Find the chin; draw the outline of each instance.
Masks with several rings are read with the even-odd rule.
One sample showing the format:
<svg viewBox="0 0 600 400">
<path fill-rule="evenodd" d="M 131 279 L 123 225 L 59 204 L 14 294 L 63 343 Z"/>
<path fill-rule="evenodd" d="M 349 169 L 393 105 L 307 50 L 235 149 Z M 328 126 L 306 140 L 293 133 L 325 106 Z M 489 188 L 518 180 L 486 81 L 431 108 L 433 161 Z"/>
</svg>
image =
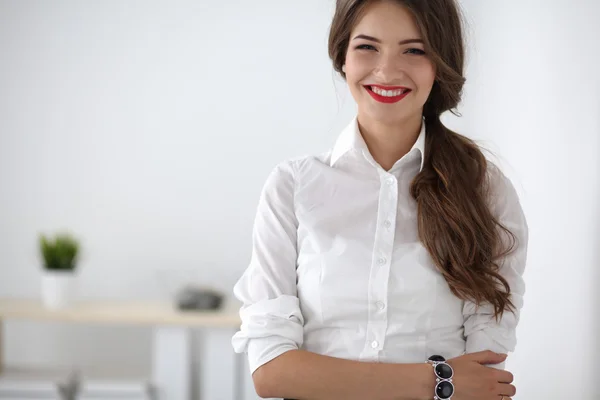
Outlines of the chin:
<svg viewBox="0 0 600 400">
<path fill-rule="evenodd" d="M 370 107 L 365 114 L 371 119 L 375 120 L 381 123 L 390 124 L 398 123 L 404 120 L 409 116 L 413 114 L 412 110 L 408 110 L 407 108 L 403 107 L 390 107 L 387 109 L 383 109 L 379 107 Z"/>
</svg>

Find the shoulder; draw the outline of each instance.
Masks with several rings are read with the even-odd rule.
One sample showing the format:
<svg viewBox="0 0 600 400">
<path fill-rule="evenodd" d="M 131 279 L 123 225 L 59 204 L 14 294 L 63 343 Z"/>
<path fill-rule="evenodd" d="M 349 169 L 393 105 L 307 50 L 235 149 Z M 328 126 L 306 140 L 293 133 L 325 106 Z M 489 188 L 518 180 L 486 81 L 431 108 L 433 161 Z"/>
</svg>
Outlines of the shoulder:
<svg viewBox="0 0 600 400">
<path fill-rule="evenodd" d="M 507 196 L 516 197 L 518 198 L 517 192 L 513 183 L 496 163 L 487 159 L 486 180 L 487 178 L 488 193 L 491 200 L 498 201 Z"/>
<path fill-rule="evenodd" d="M 513 228 L 517 227 L 527 230 L 527 224 L 521 203 L 521 201 L 514 184 L 501 169 L 498 165 L 488 160 L 487 172 L 488 186 L 488 198 L 490 209 L 496 218 L 508 224 Z"/>
<path fill-rule="evenodd" d="M 285 159 L 277 163 L 270 171 L 268 181 L 272 181 L 273 184 L 293 183 L 296 180 L 301 179 L 307 175 L 315 172 L 324 166 L 328 166 L 331 154 L 331 150 L 323 153 L 298 156 Z"/>
<path fill-rule="evenodd" d="M 306 179 L 307 175 L 314 175 L 321 168 L 329 165 L 330 151 L 318 154 L 297 156 L 285 159 L 279 162 L 272 167 L 269 173 L 264 186 L 264 190 L 269 190 L 294 189 L 298 184 L 298 182 L 302 182 Z"/>
<path fill-rule="evenodd" d="M 497 164 L 492 161 L 488 159 L 487 162 L 486 176 L 488 185 L 490 190 L 490 195 L 495 197 L 500 195 L 508 190 L 514 190 L 514 186 L 502 170 Z"/>
</svg>

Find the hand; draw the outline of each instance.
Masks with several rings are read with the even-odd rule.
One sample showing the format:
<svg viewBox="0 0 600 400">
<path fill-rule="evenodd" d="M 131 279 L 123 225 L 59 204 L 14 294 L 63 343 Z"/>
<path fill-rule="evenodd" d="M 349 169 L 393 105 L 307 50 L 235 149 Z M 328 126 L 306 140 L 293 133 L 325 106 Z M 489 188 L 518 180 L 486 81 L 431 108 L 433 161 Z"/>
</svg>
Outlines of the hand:
<svg viewBox="0 0 600 400">
<path fill-rule="evenodd" d="M 455 392 L 453 396 L 453 400 L 501 400 L 503 395 L 505 400 L 511 400 L 511 397 L 515 395 L 517 389 L 511 384 L 515 378 L 510 372 L 485 366 L 484 364 L 497 364 L 503 362 L 507 356 L 506 354 L 498 354 L 491 351 L 482 351 L 480 352 L 468 354 L 448 360 L 447 363 L 453 368 L 454 372 L 453 383 L 455 387 Z"/>
</svg>

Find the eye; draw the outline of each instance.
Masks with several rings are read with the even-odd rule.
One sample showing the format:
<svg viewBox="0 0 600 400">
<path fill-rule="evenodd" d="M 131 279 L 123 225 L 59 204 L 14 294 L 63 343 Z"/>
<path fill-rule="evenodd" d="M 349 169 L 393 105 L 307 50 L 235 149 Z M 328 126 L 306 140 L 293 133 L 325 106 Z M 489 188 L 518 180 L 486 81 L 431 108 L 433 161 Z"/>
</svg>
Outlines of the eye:
<svg viewBox="0 0 600 400">
<path fill-rule="evenodd" d="M 374 46 L 366 44 L 361 44 L 363 45 L 359 45 L 355 48 L 358 50 L 376 50 Z"/>
<path fill-rule="evenodd" d="M 407 50 L 408 53 L 418 55 L 425 55 L 425 52 L 423 50 L 415 48 L 412 48 Z"/>
</svg>

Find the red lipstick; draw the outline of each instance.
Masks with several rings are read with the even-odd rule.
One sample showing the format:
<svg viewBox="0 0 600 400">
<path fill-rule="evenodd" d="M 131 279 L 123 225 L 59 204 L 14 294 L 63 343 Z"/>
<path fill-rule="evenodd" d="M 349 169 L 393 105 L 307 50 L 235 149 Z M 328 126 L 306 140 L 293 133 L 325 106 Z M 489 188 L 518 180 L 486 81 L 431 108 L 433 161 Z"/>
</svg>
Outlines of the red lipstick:
<svg viewBox="0 0 600 400">
<path fill-rule="evenodd" d="M 405 87 L 399 86 L 394 86 L 372 85 L 365 85 L 364 87 L 367 91 L 376 101 L 389 104 L 391 103 L 395 103 L 401 100 L 408 95 L 411 91 L 411 89 Z M 372 90 L 372 88 L 377 88 L 381 90 L 391 91 L 404 90 L 401 94 L 392 97 L 379 95 Z"/>
</svg>

